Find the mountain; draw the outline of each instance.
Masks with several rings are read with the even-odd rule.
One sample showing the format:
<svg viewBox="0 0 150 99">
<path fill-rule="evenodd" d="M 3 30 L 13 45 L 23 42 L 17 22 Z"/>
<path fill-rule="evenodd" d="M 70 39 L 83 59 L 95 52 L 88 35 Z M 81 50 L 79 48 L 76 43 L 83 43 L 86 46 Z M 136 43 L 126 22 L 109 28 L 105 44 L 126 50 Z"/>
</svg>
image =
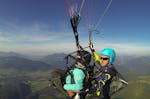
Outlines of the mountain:
<svg viewBox="0 0 150 99">
<path fill-rule="evenodd" d="M 150 74 L 150 56 L 143 56 L 139 57 L 129 60 L 128 63 L 125 64 L 127 68 L 128 68 L 130 72 L 142 73 L 146 74 Z"/>
<path fill-rule="evenodd" d="M 66 60 L 63 58 L 67 55 L 63 53 L 59 53 L 45 56 L 41 58 L 41 57 L 42 56 L 38 57 L 27 55 L 25 55 L 14 52 L 0 52 L 0 68 L 14 68 L 20 70 L 35 70 L 33 71 L 38 70 L 45 70 L 49 69 L 64 68 L 66 67 Z"/>
<path fill-rule="evenodd" d="M 0 51 L 0 56 L 5 57 L 11 57 L 12 56 L 25 58 L 31 60 L 37 60 L 42 59 L 40 58 L 44 56 L 39 55 L 31 55 L 23 54 L 16 52 L 4 52 Z"/>
<path fill-rule="evenodd" d="M 53 68 L 49 65 L 43 62 L 37 61 L 33 61 L 25 58 L 14 56 L 6 56 L 8 57 L 4 56 L 6 57 L 0 56 L 0 68 L 5 68 L 6 69 L 11 68 L 24 71 L 31 71 L 44 70 L 48 70 Z"/>
<path fill-rule="evenodd" d="M 35 58 L 33 59 L 34 56 L 28 57 L 30 56 L 19 54 L 20 53 L 10 52 L 0 52 L 0 68 L 6 68 L 6 67 L 19 69 L 28 70 L 44 70 L 48 69 L 65 68 L 66 66 L 66 60 L 64 59 L 67 54 L 61 53 L 57 53 L 45 56 L 43 58 L 39 58 L 39 57 L 35 59 Z M 122 55 L 117 55 L 114 65 L 120 73 L 135 73 L 146 74 L 150 74 L 150 56 L 140 56 Z"/>
<path fill-rule="evenodd" d="M 0 56 L 6 57 L 11 56 L 24 57 L 26 56 L 15 52 L 0 52 Z"/>
<path fill-rule="evenodd" d="M 129 73 L 133 73 L 146 74 L 150 74 L 150 67 L 149 69 L 150 65 L 150 56 L 137 56 L 139 57 L 135 56 L 137 57 L 131 56 L 120 56 L 116 58 L 115 64 L 117 69 L 122 72 Z"/>
<path fill-rule="evenodd" d="M 12 99 L 12 97 L 14 97 L 13 99 L 59 99 L 64 95 L 60 91 L 55 88 L 48 87 L 49 82 L 48 80 L 50 76 L 49 70 L 46 74 L 45 70 L 53 69 L 58 68 L 63 68 L 66 66 L 66 62 L 63 58 L 67 55 L 66 54 L 60 53 L 59 54 L 55 54 L 49 55 L 44 57 L 39 60 L 34 61 L 27 58 L 23 58 L 18 53 L 16 56 L 12 56 L 8 54 L 8 56 L 0 56 L 0 69 L 3 68 L 7 69 L 12 68 L 19 70 L 20 70 L 17 74 L 18 76 L 15 78 L 9 76 L 15 74 L 11 72 L 10 71 L 11 74 L 6 77 L 3 72 L 1 72 L 0 79 L 0 97 L 7 97 L 1 99 Z M 126 56 L 128 55 L 124 56 L 121 55 L 116 57 L 115 64 L 114 64 L 118 71 L 122 74 L 126 73 L 125 77 L 123 74 L 123 77 L 127 78 L 129 85 L 125 88 L 117 93 L 111 98 L 114 99 L 142 99 L 140 98 L 146 99 L 150 99 L 147 97 L 150 97 L 149 93 L 150 87 L 149 88 L 150 82 L 149 84 L 150 74 L 150 67 L 149 69 L 150 63 L 150 56 Z M 28 75 L 24 74 L 20 75 L 20 71 L 39 71 L 37 70 L 42 70 L 44 71 L 36 72 L 27 72 Z M 20 79 L 24 79 L 29 82 L 20 82 Z M 13 82 L 14 78 L 19 83 Z M 138 76 L 133 74 L 136 73 L 138 74 Z M 142 74 L 149 74 L 147 75 L 140 75 Z M 31 90 L 30 88 L 32 88 L 32 92 Z M 64 98 L 62 99 L 66 99 L 68 98 Z M 96 98 L 91 98 L 94 99 Z"/>
<path fill-rule="evenodd" d="M 58 53 L 56 54 L 48 55 L 39 60 L 40 61 L 44 62 L 51 65 L 52 67 L 56 69 L 57 68 L 65 68 L 66 66 L 66 60 L 64 59 L 67 54 L 62 53 Z"/>
</svg>

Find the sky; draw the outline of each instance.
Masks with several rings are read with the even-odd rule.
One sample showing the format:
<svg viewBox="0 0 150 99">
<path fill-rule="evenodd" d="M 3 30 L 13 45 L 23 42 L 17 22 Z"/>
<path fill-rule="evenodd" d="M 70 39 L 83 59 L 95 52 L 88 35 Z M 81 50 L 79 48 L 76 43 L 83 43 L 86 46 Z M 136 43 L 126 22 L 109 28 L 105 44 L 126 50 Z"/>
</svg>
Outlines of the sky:
<svg viewBox="0 0 150 99">
<path fill-rule="evenodd" d="M 83 0 L 0 0 L 0 51 L 9 52 L 16 52 L 28 54 L 41 55 L 45 55 L 53 53 L 59 53 L 61 52 L 68 53 L 76 50 L 74 35 L 70 24 L 69 13 L 68 8 L 76 5 L 77 8 L 80 9 Z M 89 37 L 88 26 L 93 27 L 97 25 L 97 29 L 100 33 L 93 33 L 93 41 L 95 49 L 99 51 L 106 47 L 110 47 L 114 49 L 118 53 L 124 54 L 145 55 L 150 55 L 150 10 L 150 0 L 112 0 L 111 4 L 109 8 L 103 16 L 103 14 L 108 5 L 111 0 L 85 0 L 83 7 L 80 14 L 81 15 L 81 19 L 78 25 L 78 30 L 80 43 L 83 47 L 88 46 L 88 35 Z M 98 23 L 99 18 L 101 18 L 100 24 Z M 66 5 L 69 3 L 70 6 Z"/>
</svg>

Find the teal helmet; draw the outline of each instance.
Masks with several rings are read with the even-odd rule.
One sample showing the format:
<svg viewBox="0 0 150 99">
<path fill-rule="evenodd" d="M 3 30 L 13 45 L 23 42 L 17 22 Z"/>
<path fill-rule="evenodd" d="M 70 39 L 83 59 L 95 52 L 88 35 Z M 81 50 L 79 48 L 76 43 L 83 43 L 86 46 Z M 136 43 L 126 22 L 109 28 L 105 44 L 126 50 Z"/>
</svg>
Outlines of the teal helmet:
<svg viewBox="0 0 150 99">
<path fill-rule="evenodd" d="M 109 57 L 110 58 L 109 61 L 109 65 L 113 64 L 113 63 L 115 59 L 115 57 L 116 55 L 114 50 L 110 48 L 104 48 L 100 53 L 100 55 L 104 55 Z"/>
</svg>

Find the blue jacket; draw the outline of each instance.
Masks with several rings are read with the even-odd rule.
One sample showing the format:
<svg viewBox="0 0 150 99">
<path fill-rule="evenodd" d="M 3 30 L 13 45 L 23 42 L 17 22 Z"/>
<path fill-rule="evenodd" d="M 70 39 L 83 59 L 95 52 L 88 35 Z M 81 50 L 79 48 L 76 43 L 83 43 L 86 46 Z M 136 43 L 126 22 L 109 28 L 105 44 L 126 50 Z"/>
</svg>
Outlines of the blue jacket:
<svg viewBox="0 0 150 99">
<path fill-rule="evenodd" d="M 97 81 L 101 80 L 104 81 L 105 84 L 108 80 L 111 81 L 113 77 L 114 77 L 116 73 L 111 65 L 110 68 L 108 65 L 107 67 L 105 66 L 103 67 L 101 67 L 99 71 L 102 73 L 98 76 L 96 78 Z"/>
<path fill-rule="evenodd" d="M 116 72 L 112 66 L 108 67 L 110 66 L 104 67 L 106 66 L 102 67 L 98 70 L 101 72 L 97 75 L 95 77 L 96 82 L 98 82 L 97 85 L 93 85 L 91 89 L 86 93 L 91 94 L 95 94 L 95 93 L 100 87 L 101 93 L 100 92 L 101 96 L 106 96 L 104 94 L 104 90 L 105 90 L 109 91 L 106 89 L 104 89 L 104 87 L 107 88 L 109 88 L 109 84 L 111 83 L 112 79 L 116 74 Z M 109 93 L 110 92 L 107 92 L 107 96 Z"/>
<path fill-rule="evenodd" d="M 72 73 L 74 78 L 75 83 L 73 85 L 71 82 L 71 78 L 72 80 L 71 75 L 68 75 L 66 78 L 66 84 L 64 85 L 64 89 L 67 90 L 77 90 L 78 91 L 83 89 L 83 85 L 85 76 L 84 71 L 81 69 L 76 65 L 76 67 L 72 70 L 70 70 L 70 73 Z"/>
</svg>

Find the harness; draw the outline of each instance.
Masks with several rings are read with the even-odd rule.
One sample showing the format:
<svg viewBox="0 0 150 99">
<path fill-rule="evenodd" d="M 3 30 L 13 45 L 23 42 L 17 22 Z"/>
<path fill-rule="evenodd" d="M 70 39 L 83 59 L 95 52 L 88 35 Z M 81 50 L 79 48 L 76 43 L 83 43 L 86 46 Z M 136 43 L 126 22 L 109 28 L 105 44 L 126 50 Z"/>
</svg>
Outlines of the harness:
<svg viewBox="0 0 150 99">
<path fill-rule="evenodd" d="M 88 72 L 87 69 L 83 68 L 75 67 L 74 65 L 74 68 L 72 68 L 68 70 L 66 70 L 66 71 L 65 75 L 66 73 L 65 78 L 69 75 L 71 76 L 71 84 L 75 84 L 75 78 L 74 80 L 73 70 L 76 68 L 77 68 L 83 71 L 85 75 L 85 77 L 83 83 L 83 89 L 80 91 L 83 91 L 87 89 L 90 85 L 90 80 L 89 82 L 90 77 Z M 65 84 L 65 80 L 61 83 L 64 85 Z"/>
</svg>

